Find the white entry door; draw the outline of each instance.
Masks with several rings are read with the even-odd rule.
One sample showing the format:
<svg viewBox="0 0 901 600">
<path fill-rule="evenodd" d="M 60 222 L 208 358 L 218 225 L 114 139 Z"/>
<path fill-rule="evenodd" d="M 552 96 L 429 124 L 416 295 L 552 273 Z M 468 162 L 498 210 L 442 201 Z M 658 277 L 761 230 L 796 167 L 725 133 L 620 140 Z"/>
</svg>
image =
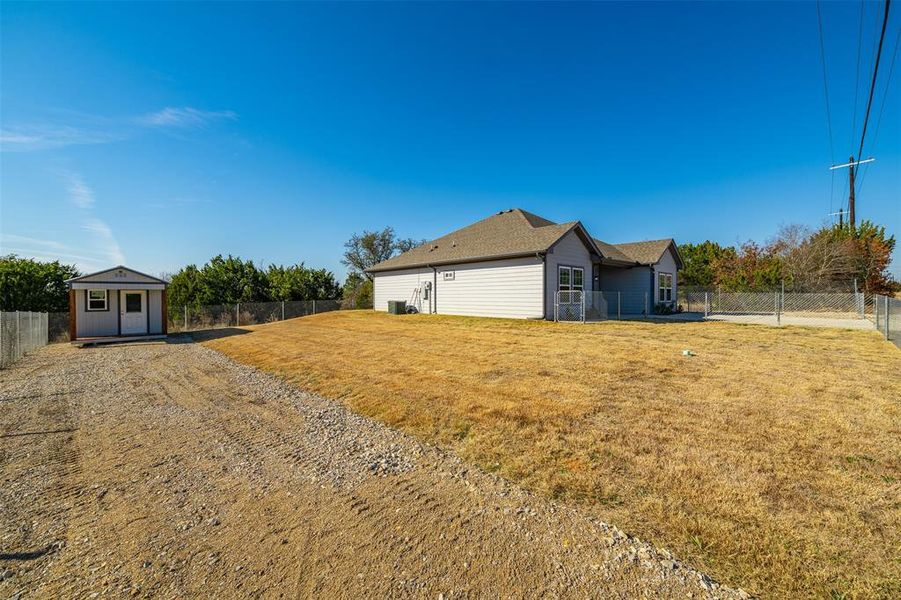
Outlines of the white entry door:
<svg viewBox="0 0 901 600">
<path fill-rule="evenodd" d="M 147 326 L 147 321 L 148 317 L 146 291 L 140 290 L 120 290 L 120 300 L 119 305 L 121 324 L 121 335 L 147 334 Z"/>
</svg>

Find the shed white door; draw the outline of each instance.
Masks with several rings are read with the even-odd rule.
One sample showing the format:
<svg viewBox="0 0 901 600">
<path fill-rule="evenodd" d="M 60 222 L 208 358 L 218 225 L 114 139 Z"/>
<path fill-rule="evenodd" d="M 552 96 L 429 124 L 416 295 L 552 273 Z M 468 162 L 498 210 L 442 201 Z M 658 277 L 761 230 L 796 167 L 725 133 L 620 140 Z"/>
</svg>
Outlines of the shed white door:
<svg viewBox="0 0 901 600">
<path fill-rule="evenodd" d="M 128 290 L 121 290 L 119 303 L 121 324 L 121 335 L 147 334 L 148 313 L 146 291 Z"/>
</svg>

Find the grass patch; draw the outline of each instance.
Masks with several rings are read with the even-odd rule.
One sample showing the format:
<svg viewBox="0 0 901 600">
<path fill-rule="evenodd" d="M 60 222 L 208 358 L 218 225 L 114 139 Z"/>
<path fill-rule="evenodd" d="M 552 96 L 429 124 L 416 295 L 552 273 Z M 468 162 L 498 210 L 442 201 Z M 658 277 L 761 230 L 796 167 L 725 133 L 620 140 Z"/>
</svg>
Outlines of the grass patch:
<svg viewBox="0 0 901 600">
<path fill-rule="evenodd" d="M 397 317 L 365 311 L 331 313 L 249 328 L 253 333 L 208 341 L 210 346 L 241 361 L 278 374 L 305 389 L 343 401 L 356 410 L 435 443 L 451 447 L 466 458 L 542 494 L 574 503 L 633 533 L 669 549 L 724 582 L 768 597 L 901 597 L 901 402 L 901 352 L 872 332 L 710 323 L 610 322 L 590 325 L 418 315 Z M 698 356 L 681 357 L 684 348 L 691 348 Z"/>
</svg>

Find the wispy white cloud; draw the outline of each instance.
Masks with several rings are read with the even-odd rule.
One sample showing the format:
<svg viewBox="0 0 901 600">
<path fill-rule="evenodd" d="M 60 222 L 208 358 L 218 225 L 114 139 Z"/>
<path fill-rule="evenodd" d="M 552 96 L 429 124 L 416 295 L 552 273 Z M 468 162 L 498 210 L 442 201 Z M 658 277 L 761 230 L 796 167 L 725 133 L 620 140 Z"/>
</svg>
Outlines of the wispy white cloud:
<svg viewBox="0 0 901 600">
<path fill-rule="evenodd" d="M 97 253 L 83 248 L 76 248 L 51 239 L 43 239 L 27 236 L 4 233 L 0 233 L 0 254 L 15 254 L 40 260 L 51 261 L 59 260 L 66 263 L 77 263 L 80 268 L 99 268 L 103 266 L 108 266 L 109 258 L 106 252 Z"/>
<path fill-rule="evenodd" d="M 61 250 L 65 249 L 65 245 L 55 240 L 48 240 L 13 234 L 0 233 L 0 247 L 4 251 L 11 245 L 16 245 L 21 244 L 37 246 L 47 249 Z"/>
<path fill-rule="evenodd" d="M 123 132 L 97 130 L 75 126 L 62 126 L 49 123 L 33 124 L 0 129 L 0 151 L 28 151 L 49 149 L 66 146 L 110 143 L 125 138 Z"/>
<path fill-rule="evenodd" d="M 191 128 L 200 128 L 217 121 L 237 119 L 237 113 L 231 110 L 211 111 L 197 109 L 190 107 L 167 107 L 159 111 L 139 117 L 136 122 L 142 125 L 150 127 Z"/>
<path fill-rule="evenodd" d="M 0 152 L 14 151 L 23 152 L 49 149 L 77 145 L 102 144 L 125 140 L 148 130 L 198 130 L 217 122 L 237 120 L 238 114 L 230 110 L 206 110 L 189 107 L 166 107 L 158 111 L 144 115 L 121 118 L 108 118 L 69 111 L 64 114 L 68 122 L 64 124 L 51 121 L 6 126 L 0 129 Z"/>
<path fill-rule="evenodd" d="M 99 219 L 93 217 L 88 219 L 83 223 L 82 228 L 87 231 L 95 235 L 108 260 L 115 265 L 125 264 L 125 259 L 120 247 L 111 230 L 106 223 Z"/>
<path fill-rule="evenodd" d="M 95 201 L 93 192 L 85 183 L 83 179 L 79 174 L 70 172 L 63 172 L 62 175 L 67 184 L 70 199 L 73 204 L 82 209 L 88 209 L 92 207 Z"/>
</svg>

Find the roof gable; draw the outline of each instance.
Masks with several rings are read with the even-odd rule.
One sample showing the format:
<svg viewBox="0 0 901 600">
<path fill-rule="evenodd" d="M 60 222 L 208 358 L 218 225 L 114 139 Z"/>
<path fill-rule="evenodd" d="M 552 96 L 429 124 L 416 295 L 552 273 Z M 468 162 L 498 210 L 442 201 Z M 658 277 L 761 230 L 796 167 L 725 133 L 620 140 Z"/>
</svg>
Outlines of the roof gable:
<svg viewBox="0 0 901 600">
<path fill-rule="evenodd" d="M 671 237 L 663 239 L 642 241 L 618 244 L 614 245 L 616 249 L 636 262 L 645 265 L 650 265 L 658 263 L 667 250 L 671 250 L 678 267 L 682 268 L 682 261 L 674 241 Z"/>
<path fill-rule="evenodd" d="M 565 234 L 576 228 L 580 229 L 583 240 L 592 252 L 597 252 L 590 237 L 578 221 L 558 224 L 520 209 L 509 209 L 498 213 L 377 264 L 368 271 L 375 272 L 461 262 L 470 262 L 541 253 L 546 251 Z"/>
<path fill-rule="evenodd" d="M 131 269 L 122 265 L 70 279 L 65 282 L 70 283 L 154 283 L 168 284 L 165 280 Z"/>
</svg>

